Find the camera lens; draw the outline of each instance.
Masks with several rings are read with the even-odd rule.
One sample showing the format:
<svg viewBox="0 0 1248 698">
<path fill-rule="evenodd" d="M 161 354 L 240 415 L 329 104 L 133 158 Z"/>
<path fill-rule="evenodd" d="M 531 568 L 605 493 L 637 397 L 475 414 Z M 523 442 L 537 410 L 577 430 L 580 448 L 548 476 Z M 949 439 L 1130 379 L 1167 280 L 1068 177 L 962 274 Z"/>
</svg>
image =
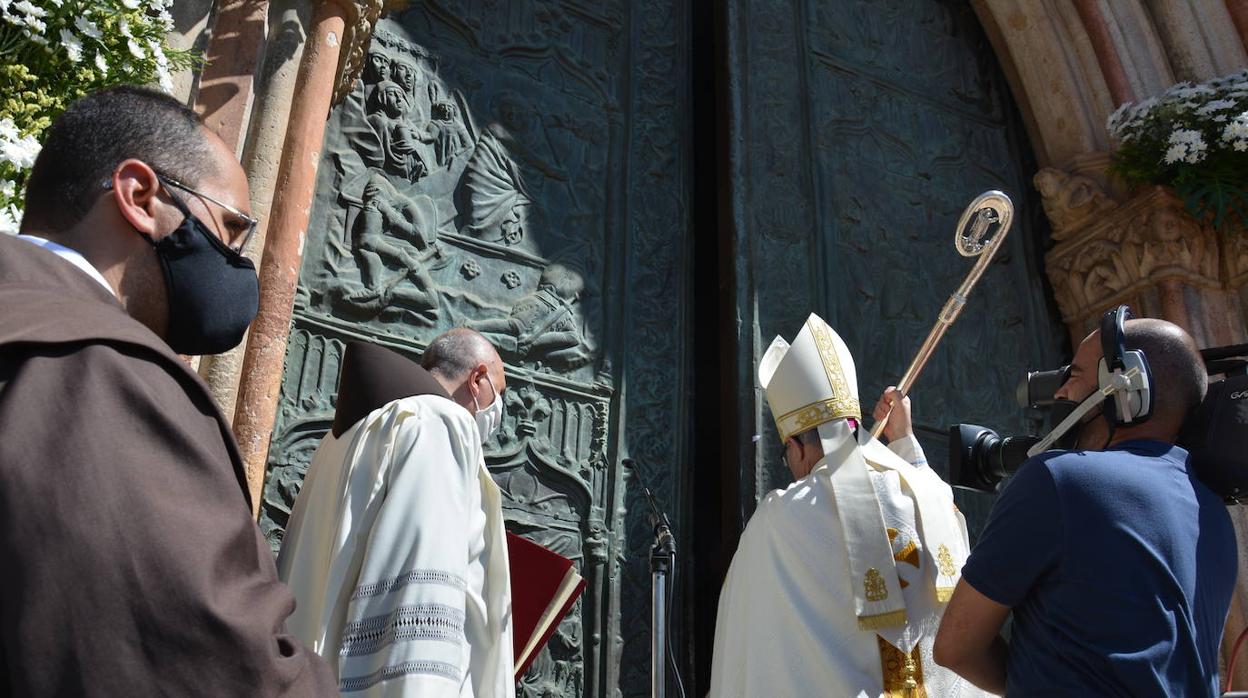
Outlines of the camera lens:
<svg viewBox="0 0 1248 698">
<path fill-rule="evenodd" d="M 1017 470 L 1026 459 L 1028 449 L 1041 439 L 1034 436 L 1001 437 L 994 431 L 985 427 L 969 424 L 961 424 L 950 427 L 950 484 L 992 493 L 1000 481 Z"/>
<path fill-rule="evenodd" d="M 1016 388 L 1016 400 L 1021 407 L 1041 409 L 1049 407 L 1053 404 L 1055 394 L 1065 382 L 1069 375 L 1069 365 L 1054 370 L 1027 372 Z"/>
</svg>

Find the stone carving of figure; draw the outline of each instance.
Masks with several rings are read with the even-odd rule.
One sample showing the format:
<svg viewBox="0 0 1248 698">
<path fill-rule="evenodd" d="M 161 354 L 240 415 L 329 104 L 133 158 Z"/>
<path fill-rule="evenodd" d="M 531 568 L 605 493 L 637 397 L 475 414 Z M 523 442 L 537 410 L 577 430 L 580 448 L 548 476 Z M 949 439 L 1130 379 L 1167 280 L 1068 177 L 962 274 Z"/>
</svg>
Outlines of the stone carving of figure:
<svg viewBox="0 0 1248 698">
<path fill-rule="evenodd" d="M 572 369 L 588 363 L 592 358 L 592 349 L 580 329 L 577 312 L 573 307 L 583 290 L 583 280 L 579 274 L 561 264 L 552 264 L 542 272 L 537 290 L 521 299 L 515 304 L 507 318 L 481 320 L 469 325 L 491 339 L 501 352 L 521 360 L 539 361 L 564 369 Z"/>
<path fill-rule="evenodd" d="M 363 206 L 353 225 L 353 250 L 364 287 L 346 297 L 348 303 L 379 311 L 393 304 L 398 304 L 415 313 L 418 320 L 432 323 L 437 317 L 437 300 L 434 283 L 423 265 L 437 251 L 433 243 L 433 231 L 429 219 L 433 203 L 426 197 L 409 197 L 397 192 L 384 175 L 375 171 L 368 178 L 363 191 Z M 407 239 L 420 254 L 414 255 L 391 238 Z"/>
<path fill-rule="evenodd" d="M 1159 267 L 1178 267 L 1190 272 L 1210 276 L 1216 276 L 1216 266 L 1208 263 L 1212 261 L 1205 258 L 1205 242 L 1203 232 L 1195 221 L 1185 217 L 1173 207 L 1166 206 L 1142 218 L 1139 223 L 1144 241 L 1140 255 L 1140 275 L 1146 277 Z"/>
<path fill-rule="evenodd" d="M 513 91 L 502 90 L 492 100 L 490 105 L 496 119 L 481 133 L 464 175 L 460 209 L 463 214 L 463 227 L 468 234 L 509 245 L 516 244 L 524 237 L 528 211 L 534 200 L 523 180 L 518 162 L 528 171 L 542 175 L 537 185 L 540 189 L 547 179 L 567 186 L 571 177 L 554 151 L 541 114 L 528 100 Z"/>
<path fill-rule="evenodd" d="M 375 91 L 378 84 L 387 79 L 390 72 L 390 59 L 383 53 L 379 51 L 374 51 L 369 53 L 362 72 L 361 80 L 365 86 L 364 91 L 364 100 L 366 104 L 371 102 Z"/>
<path fill-rule="evenodd" d="M 414 123 L 423 126 L 428 122 L 433 101 L 430 92 L 433 88 L 421 70 L 415 65 L 404 57 L 399 57 L 392 60 L 390 70 L 390 77 L 392 81 L 401 86 L 407 95 L 411 108 L 411 117 Z"/>
<path fill-rule="evenodd" d="M 1107 195 L 1098 183 L 1085 175 L 1072 175 L 1056 168 L 1044 168 L 1034 176 L 1034 182 L 1042 195 L 1043 207 L 1054 229 L 1054 237 L 1060 239 L 1096 214 L 1103 213 L 1116 207 L 1117 203 Z"/>
</svg>

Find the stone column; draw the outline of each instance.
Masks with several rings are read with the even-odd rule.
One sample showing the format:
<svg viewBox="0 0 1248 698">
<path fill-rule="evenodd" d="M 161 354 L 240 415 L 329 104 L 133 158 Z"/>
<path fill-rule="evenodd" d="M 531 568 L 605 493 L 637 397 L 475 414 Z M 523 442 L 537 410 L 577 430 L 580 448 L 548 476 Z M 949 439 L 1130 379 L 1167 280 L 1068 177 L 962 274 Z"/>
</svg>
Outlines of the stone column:
<svg viewBox="0 0 1248 698">
<path fill-rule="evenodd" d="M 268 0 L 225 0 L 219 5 L 210 40 L 204 52 L 205 65 L 201 73 L 194 108 L 202 117 L 206 126 L 220 137 L 237 155 L 241 153 L 254 95 L 254 81 L 266 37 Z M 220 400 L 218 384 L 222 381 L 223 371 L 236 372 L 241 360 L 241 352 L 246 342 L 246 336 L 240 346 L 223 354 L 201 357 L 198 369 L 229 419 L 232 414 L 232 403 L 227 406 Z M 264 242 L 254 238 L 247 253 L 254 254 Z M 252 200 L 253 215 L 257 215 L 256 202 Z"/>
<path fill-rule="evenodd" d="M 247 341 L 233 428 L 244 460 L 254 511 L 258 510 L 266 456 L 280 386 L 285 349 L 320 156 L 326 117 L 330 108 L 348 11 L 340 2 L 325 0 L 317 5 L 298 75 L 288 128 L 278 172 L 276 190 L 267 226 L 260 272 L 260 307 Z"/>
<path fill-rule="evenodd" d="M 1082 23 L 1088 35 L 1091 46 L 1096 56 L 1114 104 L 1119 104 L 1134 100 L 1134 91 L 1119 54 L 1115 48 L 1110 25 L 1100 11 L 1095 0 L 1075 0 L 1075 5 Z"/>
<path fill-rule="evenodd" d="M 1234 26 L 1245 48 L 1248 49 L 1248 0 L 1225 0 L 1227 9 L 1231 17 Z"/>
<path fill-rule="evenodd" d="M 311 27 L 300 63 L 271 206 L 265 232 L 264 250 L 260 266 L 260 300 L 258 316 L 252 325 L 244 355 L 233 424 L 247 472 L 254 512 L 258 512 L 269 444 L 277 406 L 295 294 L 321 156 L 325 126 L 331 106 L 349 92 L 359 74 L 372 30 L 383 8 L 381 0 L 323 0 L 315 6 Z"/>
<path fill-rule="evenodd" d="M 1070 2 L 1039 2 L 1035 0 L 971 0 L 997 56 L 1023 117 L 1037 159 L 1041 165 L 1060 164 L 1081 153 L 1103 150 L 1108 146 L 1103 124 L 1116 105 L 1102 70 L 1093 38 L 1081 20 L 1080 9 Z"/>
<path fill-rule="evenodd" d="M 262 251 L 283 146 L 307 27 L 311 25 L 311 7 L 300 0 L 275 0 L 268 3 L 268 34 L 263 51 L 262 67 L 257 71 L 247 117 L 246 136 L 243 143 L 241 160 L 250 185 L 252 212 L 261 224 L 250 245 L 250 254 L 254 257 Z M 226 418 L 232 423 L 246 342 L 246 338 L 239 346 L 227 352 L 202 358 L 199 371 Z"/>
<path fill-rule="evenodd" d="M 224 0 L 219 5 L 211 39 L 205 52 L 205 64 L 200 77 L 200 83 L 194 109 L 203 117 L 205 125 L 235 150 L 236 155 L 240 153 L 253 95 L 253 83 L 265 38 L 269 0 Z"/>
</svg>

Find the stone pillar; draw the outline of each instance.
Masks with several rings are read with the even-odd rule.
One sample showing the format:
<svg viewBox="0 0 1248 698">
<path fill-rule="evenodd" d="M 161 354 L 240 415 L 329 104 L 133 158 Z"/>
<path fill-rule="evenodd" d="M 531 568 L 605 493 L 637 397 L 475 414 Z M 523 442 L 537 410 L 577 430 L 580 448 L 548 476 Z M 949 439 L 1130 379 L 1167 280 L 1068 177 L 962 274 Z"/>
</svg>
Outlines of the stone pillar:
<svg viewBox="0 0 1248 698">
<path fill-rule="evenodd" d="M 206 125 L 239 155 L 242 149 L 254 94 L 253 82 L 260 60 L 266 33 L 268 0 L 224 0 L 218 7 L 211 38 L 204 52 L 205 65 L 201 73 L 194 108 Z M 219 355 L 201 357 L 197 370 L 204 377 L 215 397 L 222 369 L 238 369 L 241 358 L 241 349 L 247 341 L 245 336 L 239 347 Z M 253 239 L 247 252 L 251 254 L 261 248 L 262 240 Z M 232 410 L 226 412 L 227 419 L 231 417 Z M 253 216 L 256 209 L 253 200 Z"/>
<path fill-rule="evenodd" d="M 260 272 L 260 301 L 258 315 L 251 329 L 244 357 L 234 427 L 244 461 L 254 510 L 258 510 L 268 445 L 276 407 L 295 292 L 318 169 L 326 117 L 330 108 L 348 10 L 337 1 L 323 1 L 317 6 L 299 70 L 287 133 L 277 177 L 277 187 L 269 217 Z"/>
<path fill-rule="evenodd" d="M 260 308 L 250 332 L 243 360 L 233 425 L 247 472 L 254 512 L 258 512 L 269 444 L 277 406 L 296 288 L 314 195 L 326 121 L 331 106 L 349 92 L 362 67 L 366 48 L 383 6 L 380 0 L 323 0 L 316 5 L 300 64 L 268 221 L 260 270 Z"/>
<path fill-rule="evenodd" d="M 1180 80 L 1203 81 L 1233 72 L 1243 67 L 1248 58 L 1227 4 L 1219 2 L 1175 2 L 1171 0 L 1145 0 L 1176 76 Z"/>
<path fill-rule="evenodd" d="M 1075 0 L 1075 5 L 1101 69 L 1114 104 L 1119 104 L 1134 100 L 1134 91 L 1119 54 L 1115 47 L 1110 26 L 1101 12 L 1095 0 Z"/>
<path fill-rule="evenodd" d="M 253 83 L 265 37 L 269 0 L 224 0 L 219 5 L 211 39 L 205 52 L 205 65 L 201 74 L 195 109 L 203 118 L 206 126 L 240 154 L 253 95 Z"/>
<path fill-rule="evenodd" d="M 267 20 L 270 28 L 263 52 L 263 67 L 257 72 L 249 107 L 241 160 L 250 185 L 252 213 L 261 223 L 249 247 L 253 257 L 262 250 L 288 121 L 307 28 L 311 24 L 311 7 L 298 0 L 276 0 L 267 3 L 270 14 Z M 238 347 L 222 354 L 202 357 L 199 372 L 225 416 L 232 424 L 246 341 L 246 337 Z"/>
<path fill-rule="evenodd" d="M 1013 95 L 1020 108 L 1037 159 L 1041 165 L 1060 164 L 1081 153 L 1104 150 L 1108 144 L 1103 126 L 1105 119 L 1115 106 L 1094 45 L 1075 5 L 1069 2 L 1038 2 L 1034 0 L 971 0 L 1005 73 Z"/>
<path fill-rule="evenodd" d="M 213 12 L 213 0 L 182 0 L 171 4 L 168 9 L 173 18 L 175 30 L 165 36 L 172 49 L 203 51 L 211 35 L 210 25 Z M 200 69 L 194 67 L 175 72 L 172 76 L 173 86 L 172 95 L 185 104 L 191 104 L 198 86 Z"/>
<path fill-rule="evenodd" d="M 1245 48 L 1248 49 L 1248 0 L 1226 0 L 1226 7 L 1232 19 L 1233 24 Z"/>
</svg>

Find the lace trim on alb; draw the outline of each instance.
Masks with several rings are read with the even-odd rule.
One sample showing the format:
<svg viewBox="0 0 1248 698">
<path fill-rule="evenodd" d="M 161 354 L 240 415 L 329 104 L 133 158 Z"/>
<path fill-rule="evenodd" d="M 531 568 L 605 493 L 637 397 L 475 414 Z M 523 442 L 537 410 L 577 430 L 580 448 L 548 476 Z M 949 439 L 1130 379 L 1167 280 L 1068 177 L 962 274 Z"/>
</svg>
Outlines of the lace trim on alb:
<svg viewBox="0 0 1248 698">
<path fill-rule="evenodd" d="M 340 654 L 344 656 L 354 656 L 373 653 L 392 643 L 423 640 L 459 644 L 464 643 L 464 630 L 465 612 L 459 609 L 439 604 L 417 604 L 399 607 L 391 613 L 364 619 L 348 624 L 344 629 Z"/>
<path fill-rule="evenodd" d="M 461 673 L 459 668 L 453 665 L 441 662 L 420 660 L 406 662 L 397 665 L 384 667 L 370 674 L 357 677 L 347 677 L 340 680 L 340 691 L 344 693 L 365 690 L 382 681 L 393 679 L 408 675 L 417 674 L 433 675 L 445 678 L 457 683 L 461 681 Z"/>
<path fill-rule="evenodd" d="M 466 589 L 467 585 L 464 579 L 450 572 L 439 570 L 413 570 L 402 574 L 358 587 L 350 599 L 355 600 L 386 594 L 398 588 L 412 584 L 434 584 L 454 588 L 461 591 Z"/>
</svg>

